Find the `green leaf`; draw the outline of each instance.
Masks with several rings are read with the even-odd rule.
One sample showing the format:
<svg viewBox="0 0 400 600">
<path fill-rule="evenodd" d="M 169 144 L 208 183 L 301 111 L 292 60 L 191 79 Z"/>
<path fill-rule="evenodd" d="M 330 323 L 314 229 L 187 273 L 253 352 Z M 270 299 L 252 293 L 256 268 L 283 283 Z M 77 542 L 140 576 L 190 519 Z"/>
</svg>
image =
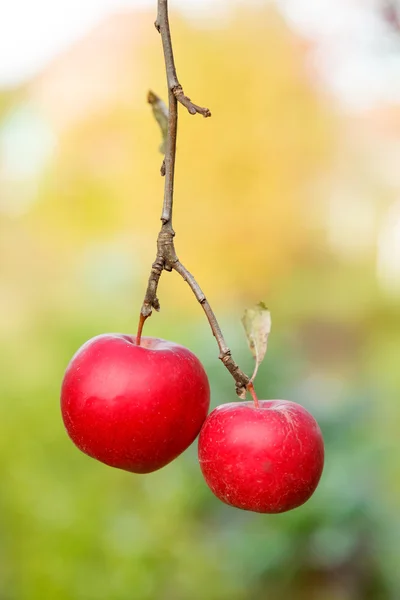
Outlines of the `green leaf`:
<svg viewBox="0 0 400 600">
<path fill-rule="evenodd" d="M 256 363 L 254 372 L 251 381 L 255 379 L 259 366 L 263 360 L 267 350 L 268 338 L 271 328 L 271 317 L 270 312 L 264 303 L 262 301 L 254 307 L 245 310 L 242 321 L 246 334 L 250 350 L 252 353 Z"/>
<path fill-rule="evenodd" d="M 154 117 L 159 125 L 162 135 L 162 143 L 160 147 L 160 152 L 165 155 L 166 149 L 166 143 L 168 127 L 168 108 L 160 97 L 158 97 L 154 92 L 150 91 L 148 93 L 147 99 L 149 103 L 152 107 Z"/>
</svg>

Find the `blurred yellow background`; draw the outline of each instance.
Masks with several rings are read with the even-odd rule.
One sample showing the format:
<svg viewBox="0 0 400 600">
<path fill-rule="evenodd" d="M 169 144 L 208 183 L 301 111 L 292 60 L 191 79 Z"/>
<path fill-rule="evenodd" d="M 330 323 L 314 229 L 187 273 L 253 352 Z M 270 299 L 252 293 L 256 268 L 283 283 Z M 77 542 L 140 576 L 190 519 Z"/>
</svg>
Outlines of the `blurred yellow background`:
<svg viewBox="0 0 400 600">
<path fill-rule="evenodd" d="M 304 507 L 283 515 L 265 516 L 241 512 L 218 502 L 203 482 L 196 458 L 196 445 L 162 471 L 143 477 L 110 469 L 77 452 L 64 432 L 59 409 L 59 385 L 70 357 L 87 338 L 108 331 L 134 332 L 155 250 L 163 193 L 159 131 L 146 100 L 149 88 L 166 98 L 161 42 L 153 26 L 155 9 L 133 8 L 106 15 L 57 53 L 32 75 L 0 90 L 0 332 L 1 336 L 0 473 L 0 596 L 2 600 L 227 600 L 383 600 L 400 598 L 398 509 L 400 498 L 399 408 L 400 274 L 400 96 L 395 89 L 371 99 L 348 69 L 346 94 L 340 95 L 342 80 L 330 85 L 329 60 L 320 71 L 326 38 L 330 49 L 350 49 L 323 26 L 321 37 L 304 33 L 286 4 L 236 3 L 198 18 L 183 11 L 172 11 L 171 21 L 178 74 L 187 94 L 198 104 L 209 106 L 213 116 L 208 121 L 180 110 L 174 220 L 177 254 L 198 279 L 217 315 L 236 360 L 249 374 L 253 369 L 240 322 L 244 308 L 262 300 L 271 308 L 273 326 L 266 360 L 255 384 L 260 398 L 284 398 L 303 403 L 319 421 L 326 440 L 326 468 L 316 494 Z M 162 309 L 146 323 L 145 333 L 181 342 L 199 355 L 209 373 L 213 405 L 235 400 L 233 381 L 218 360 L 218 350 L 199 306 L 178 274 L 163 274 L 159 290 Z M 400 80 L 400 35 L 386 14 L 376 14 L 375 48 L 383 65 L 391 64 L 390 78 Z"/>
</svg>

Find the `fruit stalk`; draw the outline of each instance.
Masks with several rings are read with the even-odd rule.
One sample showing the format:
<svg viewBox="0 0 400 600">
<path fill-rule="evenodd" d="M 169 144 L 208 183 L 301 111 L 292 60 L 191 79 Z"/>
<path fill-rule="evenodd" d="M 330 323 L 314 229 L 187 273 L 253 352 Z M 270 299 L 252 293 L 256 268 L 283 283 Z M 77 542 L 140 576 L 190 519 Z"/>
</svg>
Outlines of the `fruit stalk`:
<svg viewBox="0 0 400 600">
<path fill-rule="evenodd" d="M 254 386 L 252 381 L 248 384 L 247 389 L 251 394 L 254 404 L 254 405 L 257 410 L 259 407 L 259 403 L 258 398 L 255 391 Z"/>
<path fill-rule="evenodd" d="M 200 287 L 193 276 L 178 259 L 174 245 L 174 239 L 175 233 L 172 226 L 174 183 L 178 118 L 178 102 L 184 106 L 191 115 L 200 114 L 207 118 L 211 116 L 210 110 L 196 105 L 184 94 L 183 89 L 178 79 L 174 59 L 168 13 L 168 0 L 158 0 L 158 8 L 155 26 L 161 36 L 167 77 L 169 110 L 168 115 L 168 127 L 165 157 L 161 172 L 165 175 L 164 198 L 161 218 L 162 226 L 157 239 L 157 254 L 152 266 L 147 288 L 140 314 L 136 343 L 140 345 L 143 326 L 146 320 L 152 313 L 153 309 L 159 311 L 160 305 L 157 295 L 158 285 L 162 272 L 175 270 L 187 282 L 204 311 L 206 315 L 220 351 L 219 358 L 231 374 L 235 381 L 237 394 L 240 398 L 245 398 L 250 379 L 236 364 L 226 343 L 217 319 Z"/>
</svg>

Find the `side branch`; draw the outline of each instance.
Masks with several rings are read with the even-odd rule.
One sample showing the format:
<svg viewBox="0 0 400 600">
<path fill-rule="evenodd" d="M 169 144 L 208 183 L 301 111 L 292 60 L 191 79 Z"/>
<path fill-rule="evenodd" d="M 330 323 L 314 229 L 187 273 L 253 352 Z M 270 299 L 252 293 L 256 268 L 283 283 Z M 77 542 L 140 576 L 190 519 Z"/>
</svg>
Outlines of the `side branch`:
<svg viewBox="0 0 400 600">
<path fill-rule="evenodd" d="M 141 312 L 142 316 L 146 318 L 151 315 L 153 309 L 159 312 L 160 308 L 159 301 L 157 295 L 157 291 L 159 280 L 161 276 L 162 271 L 164 268 L 164 261 L 163 256 L 157 255 L 156 259 L 152 266 L 147 288 Z"/>
<path fill-rule="evenodd" d="M 188 284 L 204 311 L 209 322 L 211 329 L 216 340 L 220 351 L 219 358 L 231 374 L 235 381 L 236 385 L 236 392 L 238 396 L 244 399 L 246 395 L 246 391 L 247 387 L 250 382 L 250 378 L 244 373 L 241 370 L 232 357 L 231 352 L 226 343 L 216 317 L 202 290 L 193 276 L 182 264 L 178 259 L 173 265 L 174 270 L 176 270 Z"/>
<path fill-rule="evenodd" d="M 160 304 L 157 295 L 158 284 L 163 270 L 172 271 L 174 263 L 178 260 L 175 251 L 173 240 L 175 234 L 172 228 L 169 220 L 162 227 L 157 239 L 157 253 L 156 258 L 152 266 L 145 295 L 140 314 L 138 330 L 136 340 L 137 344 L 140 345 L 143 326 L 147 318 L 151 316 L 153 310 L 160 311 Z"/>
<path fill-rule="evenodd" d="M 172 90 L 176 98 L 183 106 L 187 108 L 188 112 L 192 115 L 199 114 L 206 118 L 211 117 L 211 113 L 209 109 L 201 107 L 191 102 L 190 98 L 185 95 L 182 87 L 179 83 L 179 85 L 174 87 Z"/>
</svg>

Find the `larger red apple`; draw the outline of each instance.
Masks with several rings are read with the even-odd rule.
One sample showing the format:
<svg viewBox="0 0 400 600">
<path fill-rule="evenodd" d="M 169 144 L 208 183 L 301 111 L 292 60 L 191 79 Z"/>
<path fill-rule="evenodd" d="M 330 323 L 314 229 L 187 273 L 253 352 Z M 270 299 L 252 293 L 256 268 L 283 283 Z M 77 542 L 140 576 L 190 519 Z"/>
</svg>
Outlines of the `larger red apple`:
<svg viewBox="0 0 400 600">
<path fill-rule="evenodd" d="M 65 373 L 61 393 L 61 407 L 63 420 L 69 436 L 79 449 L 90 456 L 108 465 L 136 473 L 149 473 L 166 465 L 186 449 L 196 438 L 206 417 L 209 408 L 210 394 L 208 379 L 203 367 L 195 355 L 182 346 L 159 339 L 143 337 L 139 347 L 132 336 L 119 334 L 105 334 L 96 337 L 85 343 L 73 357 Z"/>
<path fill-rule="evenodd" d="M 219 406 L 211 413 L 205 422 L 199 437 L 199 462 L 206 481 L 213 493 L 222 501 L 237 508 L 264 513 L 280 513 L 298 507 L 308 500 L 315 490 L 322 474 L 324 459 L 324 448 L 322 435 L 316 420 L 301 406 L 292 402 L 280 400 L 260 401 L 258 409 L 252 402 L 232 403 Z"/>
</svg>

